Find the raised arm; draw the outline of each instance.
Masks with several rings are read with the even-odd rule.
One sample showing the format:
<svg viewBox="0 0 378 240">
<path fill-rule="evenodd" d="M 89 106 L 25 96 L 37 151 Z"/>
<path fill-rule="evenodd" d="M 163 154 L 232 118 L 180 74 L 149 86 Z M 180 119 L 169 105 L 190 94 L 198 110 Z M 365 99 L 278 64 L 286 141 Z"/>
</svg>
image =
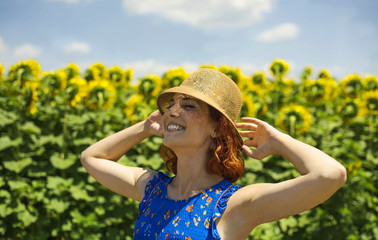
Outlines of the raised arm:
<svg viewBox="0 0 378 240">
<path fill-rule="evenodd" d="M 132 126 L 103 139 L 87 148 L 81 155 L 81 160 L 82 164 L 91 176 L 95 178 L 100 183 L 109 189 L 115 192 L 138 201 L 142 201 L 144 194 L 144 189 L 149 180 L 153 178 L 156 174 L 154 171 L 136 167 L 130 167 L 122 165 L 117 162 L 124 154 L 134 146 L 146 138 L 155 135 L 162 136 L 161 115 L 158 111 L 154 111 L 146 120 Z"/>
<path fill-rule="evenodd" d="M 272 183 L 254 184 L 244 187 L 236 192 L 229 200 L 227 209 L 218 223 L 220 231 L 226 236 L 232 232 L 237 232 L 245 239 L 252 230 L 257 226 L 264 223 L 278 220 L 288 216 L 297 214 L 312 208 L 325 201 L 341 187 L 346 181 L 346 171 L 344 167 L 334 159 L 323 152 L 309 145 L 294 139 L 288 135 L 280 132 L 265 122 L 252 118 L 242 118 L 243 123 L 236 124 L 238 128 L 246 129 L 249 131 L 240 131 L 241 135 L 250 139 L 244 141 L 243 149 L 248 156 L 259 160 L 264 158 L 271 154 L 278 154 L 289 160 L 299 172 L 301 176 L 290 180 L 278 183 Z M 250 149 L 254 146 L 255 150 Z"/>
</svg>

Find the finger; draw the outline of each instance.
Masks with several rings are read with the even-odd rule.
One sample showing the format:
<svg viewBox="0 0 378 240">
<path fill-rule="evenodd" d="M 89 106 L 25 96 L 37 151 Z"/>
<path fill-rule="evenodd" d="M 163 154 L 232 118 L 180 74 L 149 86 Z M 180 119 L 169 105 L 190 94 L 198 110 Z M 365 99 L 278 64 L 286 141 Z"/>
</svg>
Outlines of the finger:
<svg viewBox="0 0 378 240">
<path fill-rule="evenodd" d="M 256 124 L 254 125 L 258 125 L 264 123 L 264 122 L 256 118 L 244 117 L 243 118 L 242 116 L 241 121 Z"/>
<path fill-rule="evenodd" d="M 256 141 L 250 140 L 243 140 L 243 144 L 249 147 L 257 147 L 257 146 L 255 142 Z"/>
<path fill-rule="evenodd" d="M 236 123 L 236 127 L 239 128 L 246 129 L 255 130 L 257 127 L 257 125 L 249 123 Z"/>
<path fill-rule="evenodd" d="M 254 131 L 239 131 L 239 134 L 243 137 L 253 138 L 255 133 Z"/>
<path fill-rule="evenodd" d="M 242 149 L 248 157 L 250 157 L 254 159 L 259 160 L 264 159 L 260 156 L 259 155 L 259 154 L 257 150 L 254 150 L 245 145 L 244 146 L 243 144 Z"/>
<path fill-rule="evenodd" d="M 246 154 L 247 156 L 251 157 L 253 154 L 253 150 L 247 146 L 245 144 L 244 146 L 243 144 L 242 149 Z"/>
</svg>

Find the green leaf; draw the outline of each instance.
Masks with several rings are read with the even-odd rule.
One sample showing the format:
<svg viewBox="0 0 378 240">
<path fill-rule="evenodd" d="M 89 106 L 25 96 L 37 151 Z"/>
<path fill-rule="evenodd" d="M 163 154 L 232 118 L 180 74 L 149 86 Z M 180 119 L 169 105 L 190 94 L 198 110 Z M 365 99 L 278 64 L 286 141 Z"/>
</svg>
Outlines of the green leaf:
<svg viewBox="0 0 378 240">
<path fill-rule="evenodd" d="M 50 161 L 52 165 L 56 168 L 63 170 L 68 168 L 72 166 L 78 159 L 79 158 L 72 154 L 68 154 L 66 157 L 61 154 L 59 157 L 59 153 L 55 153 L 50 157 Z"/>
<path fill-rule="evenodd" d="M 9 182 L 8 180 L 8 185 L 9 185 L 11 190 L 25 190 L 29 185 L 27 183 L 20 181 L 16 181 L 10 180 Z"/>
<path fill-rule="evenodd" d="M 46 187 L 49 189 L 65 188 L 67 188 L 72 184 L 73 180 L 72 178 L 66 179 L 63 178 L 58 176 L 48 176 L 47 179 L 47 183 Z"/>
<path fill-rule="evenodd" d="M 96 214 L 101 216 L 105 214 L 106 211 L 105 210 L 102 206 L 97 206 L 95 209 Z"/>
<path fill-rule="evenodd" d="M 32 178 L 38 178 L 45 177 L 47 175 L 46 171 L 38 169 L 29 169 L 28 172 L 28 176 Z"/>
<path fill-rule="evenodd" d="M 33 134 L 40 135 L 41 133 L 41 129 L 32 122 L 27 122 L 19 128 L 21 129 L 21 130 L 29 134 Z"/>
<path fill-rule="evenodd" d="M 55 198 L 54 198 L 50 200 L 46 206 L 46 208 L 54 211 L 60 214 L 61 213 L 63 213 L 69 206 L 69 202 L 61 200 L 59 200 Z"/>
<path fill-rule="evenodd" d="M 0 109 L 0 127 L 3 127 L 10 124 L 14 123 L 17 119 L 17 115 L 15 113 L 11 112 L 6 112 Z"/>
<path fill-rule="evenodd" d="M 62 134 L 57 136 L 55 136 L 52 134 L 46 136 L 42 136 L 39 138 L 38 145 L 42 146 L 48 144 L 55 144 L 60 147 L 62 147 L 64 144 L 64 139 Z"/>
<path fill-rule="evenodd" d="M 66 220 L 68 221 L 62 225 L 62 230 L 65 231 L 71 231 L 72 229 L 72 225 L 71 221 Z"/>
<path fill-rule="evenodd" d="M 87 137 L 83 138 L 75 139 L 73 142 L 75 146 L 88 145 L 88 146 L 94 143 L 94 140 L 93 139 L 89 137 Z"/>
<path fill-rule="evenodd" d="M 5 184 L 5 182 L 2 176 L 0 176 L 0 187 L 4 186 Z"/>
<path fill-rule="evenodd" d="M 89 120 L 90 122 L 90 117 L 86 115 L 77 115 L 69 114 L 66 119 L 63 120 L 64 123 L 65 121 L 68 125 L 77 126 L 85 125 Z"/>
<path fill-rule="evenodd" d="M 0 151 L 1 151 L 10 147 L 15 147 L 21 144 L 22 143 L 22 139 L 21 137 L 15 138 L 17 139 L 11 140 L 8 136 L 4 136 L 0 138 Z"/>
<path fill-rule="evenodd" d="M 94 200 L 92 199 L 94 198 L 89 196 L 87 191 L 84 189 L 83 182 L 82 184 L 76 185 L 74 185 L 70 187 L 70 191 L 72 195 L 73 198 L 77 200 L 82 200 L 89 201 Z"/>
<path fill-rule="evenodd" d="M 3 198 L 10 199 L 11 197 L 10 193 L 8 191 L 1 189 L 0 190 L 0 198 Z"/>
<path fill-rule="evenodd" d="M 29 213 L 29 211 L 22 211 L 17 214 L 18 219 L 23 222 L 25 227 L 29 226 L 30 225 L 35 222 L 36 222 L 37 218 L 37 217 Z"/>
<path fill-rule="evenodd" d="M 10 208 L 8 204 L 0 204 L 0 217 L 4 218 L 9 215 L 13 212 L 11 208 Z"/>
<path fill-rule="evenodd" d="M 5 168 L 11 171 L 13 171 L 17 173 L 20 173 L 23 169 L 33 163 L 31 158 L 27 158 L 22 160 L 4 161 L 3 163 Z"/>
</svg>

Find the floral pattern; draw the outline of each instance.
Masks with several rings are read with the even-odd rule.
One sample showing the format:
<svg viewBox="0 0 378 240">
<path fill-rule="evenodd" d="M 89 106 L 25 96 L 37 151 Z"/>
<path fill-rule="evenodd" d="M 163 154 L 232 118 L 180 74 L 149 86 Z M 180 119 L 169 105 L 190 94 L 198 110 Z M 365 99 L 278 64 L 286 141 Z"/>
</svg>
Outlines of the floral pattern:
<svg viewBox="0 0 378 240">
<path fill-rule="evenodd" d="M 134 240 L 143 239 L 180 239 L 184 240 L 189 239 L 220 239 L 215 223 L 216 218 L 220 217 L 225 209 L 229 198 L 241 186 L 234 186 L 228 180 L 224 180 L 219 183 L 196 195 L 184 200 L 173 200 L 168 198 L 166 190 L 168 185 L 173 179 L 163 173 L 159 172 L 158 177 L 156 177 L 147 184 L 145 191 L 145 196 L 139 207 L 139 215 L 135 226 L 134 235 Z"/>
</svg>

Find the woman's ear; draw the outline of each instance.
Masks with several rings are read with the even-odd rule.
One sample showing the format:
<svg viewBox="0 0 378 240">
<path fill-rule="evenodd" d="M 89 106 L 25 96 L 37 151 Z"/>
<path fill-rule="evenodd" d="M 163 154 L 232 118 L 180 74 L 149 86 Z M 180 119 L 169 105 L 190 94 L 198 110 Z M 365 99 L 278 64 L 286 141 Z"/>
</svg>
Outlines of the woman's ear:
<svg viewBox="0 0 378 240">
<path fill-rule="evenodd" d="M 218 135 L 215 129 L 214 129 L 212 133 L 211 134 L 211 138 L 216 138 Z"/>
</svg>

